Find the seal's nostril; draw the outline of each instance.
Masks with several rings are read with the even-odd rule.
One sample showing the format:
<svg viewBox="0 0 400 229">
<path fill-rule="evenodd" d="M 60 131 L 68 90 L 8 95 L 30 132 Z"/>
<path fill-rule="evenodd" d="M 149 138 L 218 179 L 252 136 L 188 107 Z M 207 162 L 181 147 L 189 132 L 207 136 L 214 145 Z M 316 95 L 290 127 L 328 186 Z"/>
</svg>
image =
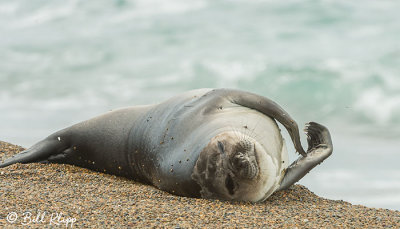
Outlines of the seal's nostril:
<svg viewBox="0 0 400 229">
<path fill-rule="evenodd" d="M 248 160 L 248 158 L 244 155 L 241 153 L 239 153 L 235 155 L 233 161 L 233 166 L 237 169 L 239 169 L 245 166 L 245 165 Z"/>
<path fill-rule="evenodd" d="M 254 155 L 254 152 L 248 152 L 244 153 L 238 152 L 233 158 L 232 162 L 233 172 L 239 177 L 241 177 L 247 179 L 252 179 L 257 176 L 258 172 L 258 167 L 257 163 L 255 159 L 251 154 L 253 153 Z"/>
</svg>

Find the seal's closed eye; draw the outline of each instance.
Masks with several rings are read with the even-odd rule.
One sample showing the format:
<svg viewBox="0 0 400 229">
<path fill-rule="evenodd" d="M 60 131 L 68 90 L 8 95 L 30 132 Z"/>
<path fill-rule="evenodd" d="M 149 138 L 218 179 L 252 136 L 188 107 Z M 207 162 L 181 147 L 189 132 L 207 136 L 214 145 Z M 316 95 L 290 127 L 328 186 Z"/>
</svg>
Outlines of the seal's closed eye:
<svg viewBox="0 0 400 229">
<path fill-rule="evenodd" d="M 223 153 L 224 154 L 225 153 L 224 150 L 224 146 L 222 142 L 218 141 L 218 147 L 222 154 Z"/>
</svg>

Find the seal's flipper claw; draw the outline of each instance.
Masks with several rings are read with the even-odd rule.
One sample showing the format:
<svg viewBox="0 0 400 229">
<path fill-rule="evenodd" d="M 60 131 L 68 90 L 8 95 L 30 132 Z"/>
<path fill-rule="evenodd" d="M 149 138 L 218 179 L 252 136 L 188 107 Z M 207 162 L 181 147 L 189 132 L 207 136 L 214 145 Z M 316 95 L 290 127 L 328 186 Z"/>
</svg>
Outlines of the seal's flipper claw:
<svg viewBox="0 0 400 229">
<path fill-rule="evenodd" d="M 330 134 L 327 128 L 319 123 L 311 122 L 306 124 L 305 131 L 308 137 L 307 140 L 309 145 L 306 156 L 301 156 L 294 162 L 289 166 L 278 190 L 286 189 L 298 181 L 308 173 L 312 169 L 332 154 L 333 147 Z"/>
<path fill-rule="evenodd" d="M 320 124 L 313 122 L 311 122 L 306 125 L 306 130 L 308 138 L 307 137 L 308 144 L 308 148 L 307 153 L 309 153 L 313 150 L 318 149 L 316 148 L 331 147 L 332 149 L 332 143 L 329 131 L 326 127 Z"/>
<path fill-rule="evenodd" d="M 6 167 L 13 164 L 18 163 L 30 163 L 46 161 L 54 155 L 56 155 L 63 151 L 66 147 L 59 139 L 47 138 L 44 140 L 39 142 L 30 148 L 19 153 L 7 159 L 2 163 L 0 163 L 0 168 Z"/>
</svg>

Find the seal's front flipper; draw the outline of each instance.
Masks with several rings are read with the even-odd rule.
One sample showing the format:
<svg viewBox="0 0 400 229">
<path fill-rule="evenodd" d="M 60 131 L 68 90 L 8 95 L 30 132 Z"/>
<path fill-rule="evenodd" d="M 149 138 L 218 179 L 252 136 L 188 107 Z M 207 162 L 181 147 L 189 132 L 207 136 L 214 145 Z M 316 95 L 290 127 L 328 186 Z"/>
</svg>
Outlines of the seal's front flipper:
<svg viewBox="0 0 400 229">
<path fill-rule="evenodd" d="M 2 163 L 0 163 L 0 168 L 1 168 L 17 163 L 27 163 L 42 162 L 46 162 L 50 159 L 56 157 L 61 154 L 62 155 L 64 150 L 68 148 L 65 143 L 63 143 L 59 137 L 49 137 L 39 142 L 30 148 L 21 152 L 6 160 Z"/>
<path fill-rule="evenodd" d="M 298 153 L 305 157 L 306 153 L 301 145 L 298 127 L 297 124 L 285 110 L 276 103 L 268 98 L 251 93 L 237 90 L 229 89 L 217 89 L 219 90 L 214 90 L 208 93 L 215 93 L 221 97 L 228 98 L 230 102 L 241 106 L 250 108 L 258 111 L 276 120 L 282 124 L 287 130 L 293 142 L 295 148 Z"/>
<path fill-rule="evenodd" d="M 311 122 L 306 125 L 305 129 L 309 146 L 307 152 L 307 156 L 301 156 L 294 162 L 289 166 L 278 190 L 286 189 L 306 175 L 308 172 L 332 154 L 333 148 L 331 139 L 330 134 L 327 128 L 315 122 Z"/>
</svg>

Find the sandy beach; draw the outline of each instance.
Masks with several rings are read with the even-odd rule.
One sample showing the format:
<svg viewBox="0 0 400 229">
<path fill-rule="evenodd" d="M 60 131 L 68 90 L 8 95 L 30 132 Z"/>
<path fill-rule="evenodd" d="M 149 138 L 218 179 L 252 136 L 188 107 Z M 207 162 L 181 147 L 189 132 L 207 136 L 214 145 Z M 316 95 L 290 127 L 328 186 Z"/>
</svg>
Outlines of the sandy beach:
<svg viewBox="0 0 400 229">
<path fill-rule="evenodd" d="M 240 228 L 245 227 L 262 228 L 400 228 L 400 212 L 394 210 L 370 208 L 359 205 L 354 205 L 342 200 L 330 200 L 316 195 L 305 187 L 300 185 L 294 185 L 290 189 L 276 193 L 265 202 L 256 204 L 240 202 L 234 202 L 178 197 L 159 190 L 151 186 L 145 185 L 123 178 L 95 172 L 85 169 L 67 165 L 24 164 L 17 164 L 0 169 L 0 228 L 12 228 L 29 226 L 33 228 L 48 228 L 52 227 L 65 228 L 115 228 L 140 227 L 195 228 Z M 0 159 L 5 159 L 23 150 L 21 147 L 0 141 Z"/>
</svg>

